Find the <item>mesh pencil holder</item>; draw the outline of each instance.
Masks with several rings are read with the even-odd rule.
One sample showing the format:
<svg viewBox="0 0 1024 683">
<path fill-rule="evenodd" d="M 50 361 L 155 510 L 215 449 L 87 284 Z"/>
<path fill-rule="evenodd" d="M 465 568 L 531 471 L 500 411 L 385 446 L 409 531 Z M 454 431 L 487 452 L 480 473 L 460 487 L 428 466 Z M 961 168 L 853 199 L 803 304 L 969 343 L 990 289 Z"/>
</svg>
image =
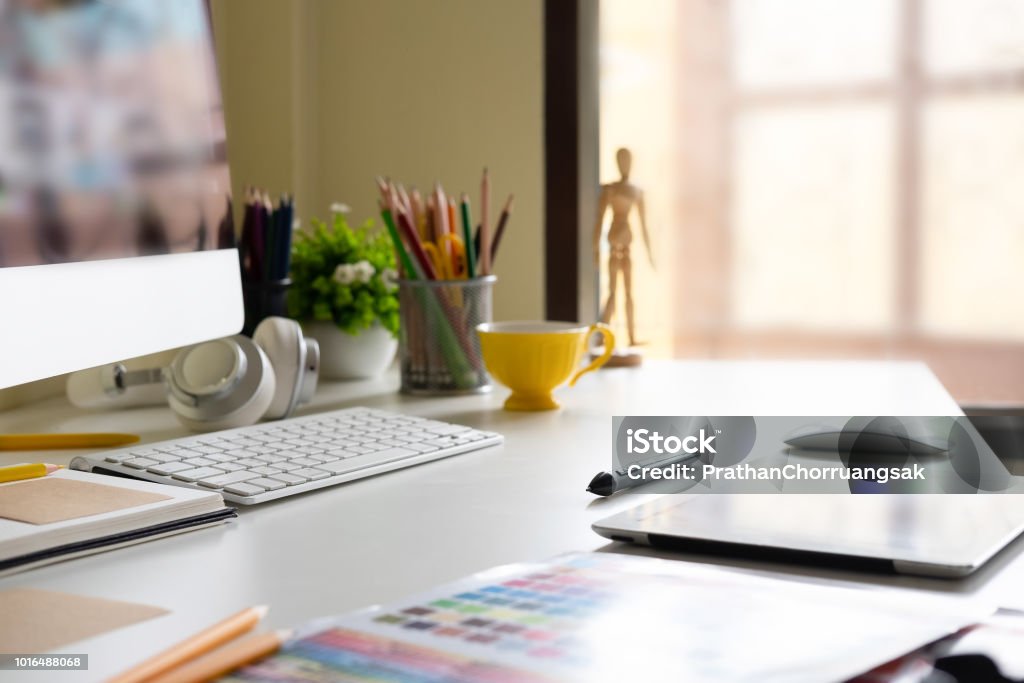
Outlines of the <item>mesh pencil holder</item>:
<svg viewBox="0 0 1024 683">
<path fill-rule="evenodd" d="M 401 328 L 399 337 L 402 393 L 438 395 L 485 392 L 490 390 L 491 383 L 482 359 L 479 339 L 474 329 L 478 324 L 492 321 L 492 291 L 497 276 L 490 275 L 466 280 L 399 280 L 399 293 Z"/>
</svg>

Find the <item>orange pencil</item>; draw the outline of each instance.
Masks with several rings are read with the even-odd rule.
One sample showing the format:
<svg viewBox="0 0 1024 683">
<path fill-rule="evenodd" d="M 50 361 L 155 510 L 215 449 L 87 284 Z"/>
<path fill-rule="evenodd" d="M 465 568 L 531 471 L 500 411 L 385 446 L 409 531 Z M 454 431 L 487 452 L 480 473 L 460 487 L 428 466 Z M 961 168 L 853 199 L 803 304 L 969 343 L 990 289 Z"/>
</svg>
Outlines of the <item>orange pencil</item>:
<svg viewBox="0 0 1024 683">
<path fill-rule="evenodd" d="M 246 609 L 172 646 L 166 650 L 135 666 L 110 680 L 108 683 L 141 683 L 166 673 L 211 651 L 253 629 L 262 620 L 268 609 L 265 605 Z"/>
<path fill-rule="evenodd" d="M 150 679 L 147 683 L 198 683 L 217 679 L 226 674 L 275 653 L 291 635 L 291 631 L 277 631 L 256 635 L 226 646 L 202 658 L 185 664 L 154 679 Z"/>
<path fill-rule="evenodd" d="M 452 235 L 458 235 L 458 226 L 456 206 L 454 197 L 448 197 L 448 223 L 449 229 Z M 451 242 L 449 242 L 449 257 L 454 263 L 455 257 L 454 248 Z"/>
</svg>

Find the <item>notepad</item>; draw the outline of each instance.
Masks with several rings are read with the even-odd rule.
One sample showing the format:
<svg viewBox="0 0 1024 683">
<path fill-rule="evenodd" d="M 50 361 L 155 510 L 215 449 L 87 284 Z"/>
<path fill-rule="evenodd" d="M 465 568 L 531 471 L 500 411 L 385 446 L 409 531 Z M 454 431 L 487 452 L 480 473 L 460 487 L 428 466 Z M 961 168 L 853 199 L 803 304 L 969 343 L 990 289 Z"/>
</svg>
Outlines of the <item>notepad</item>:
<svg viewBox="0 0 1024 683">
<path fill-rule="evenodd" d="M 40 525 L 47 524 L 140 506 L 170 499 L 170 496 L 160 493 L 53 476 L 14 482 L 0 489 L 0 518 Z"/>
<path fill-rule="evenodd" d="M 44 653 L 68 644 L 166 614 L 167 610 L 146 605 L 35 589 L 16 589 L 0 592 L 0 653 Z"/>
<path fill-rule="evenodd" d="M 220 494 L 71 470 L 61 470 L 43 478 L 18 481 L 0 485 L 0 574 L 135 543 L 225 521 L 236 514 L 226 507 Z"/>
</svg>

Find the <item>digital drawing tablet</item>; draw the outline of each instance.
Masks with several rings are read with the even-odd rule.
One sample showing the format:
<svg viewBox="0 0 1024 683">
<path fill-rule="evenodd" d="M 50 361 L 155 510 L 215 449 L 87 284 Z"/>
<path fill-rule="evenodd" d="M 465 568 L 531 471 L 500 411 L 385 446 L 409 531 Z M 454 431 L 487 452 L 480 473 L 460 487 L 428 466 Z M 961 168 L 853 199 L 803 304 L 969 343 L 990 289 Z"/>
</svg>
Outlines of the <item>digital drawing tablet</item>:
<svg viewBox="0 0 1024 683">
<path fill-rule="evenodd" d="M 981 494 L 840 495 L 828 494 L 773 495 L 744 494 L 708 495 L 666 495 L 592 524 L 595 532 L 610 539 L 671 550 L 830 565 L 851 570 L 866 569 L 938 577 L 963 577 L 975 571 L 1024 531 L 1024 496 L 1009 494 Z"/>
</svg>

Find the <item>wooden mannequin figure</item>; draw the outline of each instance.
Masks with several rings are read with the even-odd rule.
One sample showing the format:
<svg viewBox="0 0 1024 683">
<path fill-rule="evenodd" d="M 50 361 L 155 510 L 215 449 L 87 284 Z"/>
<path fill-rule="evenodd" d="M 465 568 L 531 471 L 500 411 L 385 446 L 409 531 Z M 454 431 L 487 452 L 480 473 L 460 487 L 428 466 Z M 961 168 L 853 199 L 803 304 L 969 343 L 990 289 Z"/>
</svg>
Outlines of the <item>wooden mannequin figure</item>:
<svg viewBox="0 0 1024 683">
<path fill-rule="evenodd" d="M 654 261 L 646 221 L 644 199 L 642 190 L 629 182 L 632 163 L 632 154 L 628 148 L 619 148 L 616 153 L 617 165 L 621 176 L 619 180 L 601 186 L 597 218 L 593 235 L 595 266 L 599 266 L 600 244 L 603 231 L 604 216 L 610 207 L 611 217 L 607 240 L 609 246 L 608 267 L 608 296 L 601 312 L 601 321 L 609 324 L 615 312 L 618 281 L 620 274 L 624 290 L 626 323 L 630 349 L 618 351 L 609 362 L 609 366 L 638 365 L 642 358 L 638 350 L 634 348 L 638 343 L 635 332 L 634 305 L 632 287 L 632 264 L 630 251 L 633 235 L 629 220 L 630 215 L 635 207 L 639 220 L 641 233 L 649 260 L 654 269 Z"/>
</svg>

